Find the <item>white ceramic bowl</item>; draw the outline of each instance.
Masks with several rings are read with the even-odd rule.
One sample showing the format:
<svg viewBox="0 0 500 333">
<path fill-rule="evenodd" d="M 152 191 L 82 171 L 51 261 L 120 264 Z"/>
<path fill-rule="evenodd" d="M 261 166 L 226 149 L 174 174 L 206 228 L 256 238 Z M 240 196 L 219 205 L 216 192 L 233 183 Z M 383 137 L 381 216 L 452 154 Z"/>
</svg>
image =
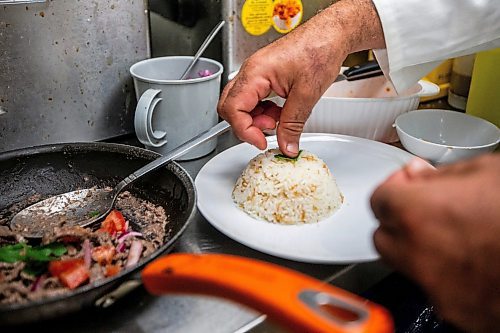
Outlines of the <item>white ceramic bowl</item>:
<svg viewBox="0 0 500 333">
<path fill-rule="evenodd" d="M 403 146 L 411 153 L 437 164 L 449 163 L 464 159 L 495 150 L 500 141 L 500 131 L 497 126 L 483 119 L 455 111 L 431 109 L 433 110 L 417 110 L 398 116 L 395 122 L 395 126 Z"/>
<path fill-rule="evenodd" d="M 355 81 L 343 81 L 334 83 L 323 95 L 314 108 L 304 128 L 304 132 L 327 133 L 334 133 L 355 136 L 385 142 L 394 142 L 399 140 L 393 125 L 396 117 L 408 111 L 417 109 L 422 96 L 430 96 L 439 93 L 439 87 L 433 83 L 422 81 L 403 93 L 398 95 L 390 82 L 383 75 L 377 77 Z"/>
</svg>

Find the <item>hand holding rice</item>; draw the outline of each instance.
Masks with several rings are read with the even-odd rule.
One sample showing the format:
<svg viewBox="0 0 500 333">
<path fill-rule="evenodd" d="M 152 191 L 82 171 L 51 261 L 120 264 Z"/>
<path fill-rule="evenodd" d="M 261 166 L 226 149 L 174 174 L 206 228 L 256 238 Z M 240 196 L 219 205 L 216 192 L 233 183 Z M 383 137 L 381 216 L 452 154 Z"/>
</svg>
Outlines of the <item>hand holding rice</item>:
<svg viewBox="0 0 500 333">
<path fill-rule="evenodd" d="M 343 197 L 332 174 L 325 163 L 315 155 L 303 150 L 296 159 L 287 158 L 277 149 L 270 149 L 252 159 L 239 177 L 232 192 L 233 201 L 244 211 L 253 217 L 275 223 L 288 224 L 311 223 L 317 222 L 329 216 L 340 207 L 343 201 Z"/>
</svg>

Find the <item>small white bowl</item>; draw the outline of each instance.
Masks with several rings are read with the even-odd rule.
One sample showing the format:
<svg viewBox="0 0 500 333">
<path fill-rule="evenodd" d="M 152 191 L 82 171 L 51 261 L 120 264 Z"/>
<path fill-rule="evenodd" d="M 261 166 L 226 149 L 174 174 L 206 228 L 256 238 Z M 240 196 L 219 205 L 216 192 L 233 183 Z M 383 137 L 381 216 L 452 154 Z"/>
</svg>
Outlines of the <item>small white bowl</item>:
<svg viewBox="0 0 500 333">
<path fill-rule="evenodd" d="M 396 129 L 402 144 L 408 151 L 433 163 L 438 164 L 450 163 L 469 158 L 484 153 L 494 151 L 500 142 L 500 131 L 497 126 L 483 119 L 455 111 L 434 109 L 412 111 L 398 116 L 395 122 Z"/>
</svg>

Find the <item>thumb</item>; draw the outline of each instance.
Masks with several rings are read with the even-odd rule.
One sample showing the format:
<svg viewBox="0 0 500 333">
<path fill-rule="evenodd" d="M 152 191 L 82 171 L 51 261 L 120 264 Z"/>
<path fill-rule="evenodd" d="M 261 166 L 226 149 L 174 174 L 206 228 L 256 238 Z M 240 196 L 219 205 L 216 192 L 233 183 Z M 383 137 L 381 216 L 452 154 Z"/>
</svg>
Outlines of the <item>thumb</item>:
<svg viewBox="0 0 500 333">
<path fill-rule="evenodd" d="M 279 123 L 277 129 L 277 138 L 279 147 L 282 153 L 290 157 L 294 157 L 298 155 L 299 149 L 299 142 L 305 123 L 309 116 L 316 100 L 309 95 L 301 93 L 292 89 L 289 94 L 281 112 Z"/>
<path fill-rule="evenodd" d="M 409 163 L 404 167 L 406 173 L 407 173 L 408 177 L 414 179 L 420 177 L 425 176 L 436 173 L 436 169 L 430 164 L 424 160 L 418 157 L 416 157 L 409 161 Z"/>
</svg>

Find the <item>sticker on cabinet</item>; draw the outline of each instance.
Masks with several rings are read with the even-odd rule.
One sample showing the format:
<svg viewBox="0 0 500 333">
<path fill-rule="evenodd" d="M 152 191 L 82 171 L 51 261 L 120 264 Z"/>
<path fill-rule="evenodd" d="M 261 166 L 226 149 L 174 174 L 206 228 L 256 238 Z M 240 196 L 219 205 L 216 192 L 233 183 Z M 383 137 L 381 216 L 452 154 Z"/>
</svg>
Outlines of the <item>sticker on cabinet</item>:
<svg viewBox="0 0 500 333">
<path fill-rule="evenodd" d="M 242 6 L 241 17 L 241 22 L 246 32 L 257 37 L 264 34 L 272 27 L 279 33 L 285 34 L 292 30 L 301 23 L 303 12 L 303 8 L 301 0 L 246 0 Z"/>
<path fill-rule="evenodd" d="M 272 23 L 276 31 L 280 33 L 287 33 L 295 28 L 301 21 L 303 13 L 303 8 L 301 0 L 276 0 L 274 2 Z"/>
<path fill-rule="evenodd" d="M 243 26 L 248 33 L 252 35 L 257 36 L 261 35 L 267 32 L 271 27 L 271 22 L 270 18 L 272 17 L 273 9 L 274 4 L 272 0 L 247 0 L 243 5 L 241 15 L 241 21 Z"/>
</svg>

